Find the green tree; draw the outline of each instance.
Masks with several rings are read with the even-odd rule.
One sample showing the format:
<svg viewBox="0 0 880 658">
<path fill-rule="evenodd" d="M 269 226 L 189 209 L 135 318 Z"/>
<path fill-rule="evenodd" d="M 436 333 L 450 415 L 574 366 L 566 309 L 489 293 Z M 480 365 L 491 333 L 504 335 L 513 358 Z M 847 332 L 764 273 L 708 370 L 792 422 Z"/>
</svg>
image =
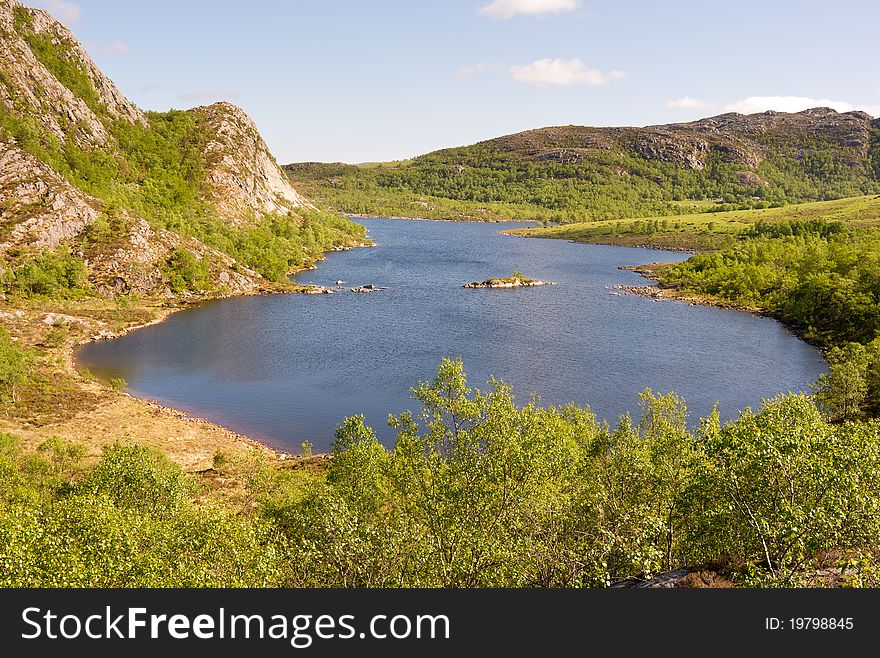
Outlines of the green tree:
<svg viewBox="0 0 880 658">
<path fill-rule="evenodd" d="M 816 396 L 819 403 L 825 408 L 832 419 L 840 421 L 854 420 L 862 416 L 868 393 L 868 378 L 869 359 L 867 349 L 862 344 L 850 343 L 842 347 L 834 347 L 829 351 L 827 356 L 830 368 L 829 372 L 821 375 L 816 386 Z"/>
<path fill-rule="evenodd" d="M 0 400 L 15 403 L 19 400 L 17 394 L 20 387 L 27 381 L 30 368 L 34 361 L 33 355 L 29 352 L 20 348 L 12 341 L 8 331 L 0 326 Z"/>
</svg>

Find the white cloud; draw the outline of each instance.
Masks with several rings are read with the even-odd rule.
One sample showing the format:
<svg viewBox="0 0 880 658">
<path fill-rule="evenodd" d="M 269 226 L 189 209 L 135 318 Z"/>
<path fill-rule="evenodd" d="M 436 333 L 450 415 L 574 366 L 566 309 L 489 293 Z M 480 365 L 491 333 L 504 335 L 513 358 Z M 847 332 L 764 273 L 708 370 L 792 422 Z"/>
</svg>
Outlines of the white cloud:
<svg viewBox="0 0 880 658">
<path fill-rule="evenodd" d="M 81 8 L 77 3 L 66 0 L 33 0 L 34 5 L 47 10 L 57 19 L 63 23 L 72 25 L 77 23 L 81 16 Z"/>
<path fill-rule="evenodd" d="M 515 81 L 540 87 L 588 85 L 599 86 L 607 84 L 610 80 L 626 78 L 626 74 L 621 71 L 613 71 L 605 73 L 596 69 L 587 68 L 578 58 L 567 60 L 545 58 L 526 65 L 514 65 L 509 68 L 509 73 Z"/>
<path fill-rule="evenodd" d="M 868 106 L 852 104 L 845 101 L 792 96 L 752 96 L 729 105 L 724 108 L 728 111 L 746 114 L 761 112 L 771 110 L 783 112 L 797 112 L 816 107 L 828 107 L 840 112 L 848 112 L 858 110 L 864 111 L 874 116 L 880 116 L 880 106 Z"/>
<path fill-rule="evenodd" d="M 205 102 L 209 101 L 237 99 L 240 95 L 238 91 L 220 90 L 201 90 L 192 92 L 182 93 L 178 95 L 178 100 L 189 102 Z"/>
<path fill-rule="evenodd" d="M 130 48 L 124 41 L 116 41 L 111 43 L 106 43 L 94 44 L 90 46 L 90 49 L 93 53 L 98 54 L 124 56 L 130 54 Z"/>
<path fill-rule="evenodd" d="M 576 10 L 580 4 L 580 0 L 495 0 L 489 4 L 482 6 L 478 11 L 479 15 L 500 19 L 508 19 L 518 15 L 528 15 L 532 16 L 570 12 Z"/>
<path fill-rule="evenodd" d="M 455 77 L 457 79 L 470 79 L 481 73 L 496 71 L 502 68 L 499 64 L 480 63 L 472 66 L 466 66 L 461 68 L 456 72 Z"/>
<path fill-rule="evenodd" d="M 694 98 L 685 95 L 684 97 L 666 102 L 666 107 L 672 109 L 704 109 L 712 107 L 715 103 Z"/>
</svg>

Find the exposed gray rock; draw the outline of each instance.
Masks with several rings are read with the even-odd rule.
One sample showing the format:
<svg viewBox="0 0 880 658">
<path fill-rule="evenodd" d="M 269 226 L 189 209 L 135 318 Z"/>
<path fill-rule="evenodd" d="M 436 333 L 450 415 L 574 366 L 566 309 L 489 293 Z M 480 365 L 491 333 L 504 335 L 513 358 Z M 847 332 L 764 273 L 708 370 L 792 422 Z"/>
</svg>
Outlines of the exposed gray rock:
<svg viewBox="0 0 880 658">
<path fill-rule="evenodd" d="M 39 248 L 52 248 L 76 236 L 98 217 L 98 203 L 88 197 L 39 160 L 26 153 L 9 140 L 0 143 L 0 254 L 9 247 L 26 245 Z"/>
<path fill-rule="evenodd" d="M 16 8 L 30 16 L 31 30 L 66 48 L 70 60 L 86 74 L 94 86 L 98 102 L 104 106 L 111 117 L 131 122 L 146 123 L 145 117 L 135 106 L 128 102 L 111 81 L 97 67 L 70 31 L 45 11 L 23 6 L 13 0 L 0 0 L 0 65 L 5 83 L 0 83 L 0 103 L 38 120 L 46 130 L 62 142 L 71 137 L 81 146 L 107 145 L 112 139 L 102 123 L 89 106 L 56 78 L 36 57 L 23 37 L 15 28 L 15 14 Z"/>
<path fill-rule="evenodd" d="M 204 118 L 206 125 L 212 136 L 205 149 L 213 200 L 221 214 L 236 221 L 245 222 L 256 214 L 272 213 L 284 215 L 297 208 L 315 208 L 312 204 L 295 190 L 274 159 L 251 118 L 240 108 L 230 103 L 222 102 L 205 107 L 197 108 L 192 111 Z"/>
</svg>

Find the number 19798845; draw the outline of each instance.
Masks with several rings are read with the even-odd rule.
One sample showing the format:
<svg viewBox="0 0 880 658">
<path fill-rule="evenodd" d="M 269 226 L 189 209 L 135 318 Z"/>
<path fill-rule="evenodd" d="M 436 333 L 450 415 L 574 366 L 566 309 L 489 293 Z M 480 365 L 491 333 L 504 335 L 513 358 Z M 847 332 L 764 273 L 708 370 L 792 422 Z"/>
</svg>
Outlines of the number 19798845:
<svg viewBox="0 0 880 658">
<path fill-rule="evenodd" d="M 767 617 L 765 620 L 765 629 L 770 630 L 852 630 L 854 627 L 854 619 L 850 617 L 794 617 L 787 619 L 782 619 L 774 617 Z"/>
</svg>

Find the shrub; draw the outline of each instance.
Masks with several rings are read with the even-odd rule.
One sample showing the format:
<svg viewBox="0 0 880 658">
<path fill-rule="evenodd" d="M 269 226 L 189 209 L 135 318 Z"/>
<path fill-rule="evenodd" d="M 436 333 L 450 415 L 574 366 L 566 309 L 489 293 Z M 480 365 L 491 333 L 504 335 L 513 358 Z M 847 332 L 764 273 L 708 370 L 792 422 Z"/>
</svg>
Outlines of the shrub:
<svg viewBox="0 0 880 658">
<path fill-rule="evenodd" d="M 74 257 L 65 248 L 54 252 L 47 252 L 36 255 L 23 264 L 13 269 L 10 279 L 6 282 L 6 289 L 10 294 L 26 297 L 45 297 L 69 299 L 82 297 L 90 292 L 87 282 L 85 265 L 82 259 Z"/>
<path fill-rule="evenodd" d="M 0 327 L 0 401 L 16 403 L 18 390 L 28 379 L 30 369 L 34 361 L 34 357 L 29 351 L 19 348 L 11 339 L 8 332 L 4 327 Z"/>
<path fill-rule="evenodd" d="M 210 286 L 210 270 L 204 260 L 196 258 L 192 253 L 181 247 L 176 247 L 166 262 L 164 272 L 172 289 L 176 292 L 193 291 L 203 291 Z"/>
<path fill-rule="evenodd" d="M 180 468 L 161 453 L 139 445 L 127 446 L 117 444 L 105 450 L 97 465 L 81 485 L 82 492 L 98 495 L 107 495 L 116 506 L 161 514 L 178 509 L 185 503 L 191 490 L 190 483 Z"/>
</svg>

